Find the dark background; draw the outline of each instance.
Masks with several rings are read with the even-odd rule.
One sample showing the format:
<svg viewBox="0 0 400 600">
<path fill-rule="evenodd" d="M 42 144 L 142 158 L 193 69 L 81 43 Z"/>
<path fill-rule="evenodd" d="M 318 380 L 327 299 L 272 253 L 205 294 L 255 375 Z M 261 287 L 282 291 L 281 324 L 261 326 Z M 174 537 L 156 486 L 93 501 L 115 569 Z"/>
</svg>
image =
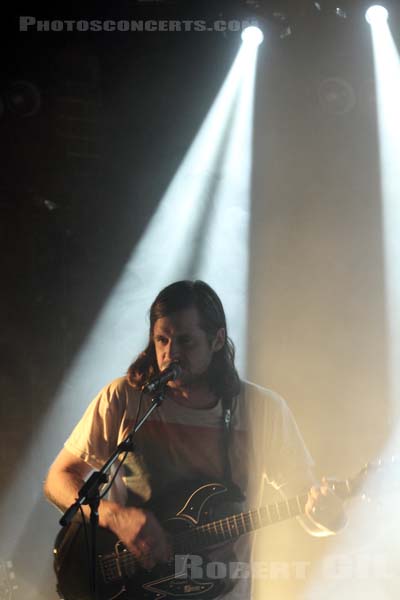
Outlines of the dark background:
<svg viewBox="0 0 400 600">
<path fill-rule="evenodd" d="M 268 51 L 259 55 L 255 109 L 250 304 L 255 321 L 268 310 L 271 338 L 281 340 L 273 315 L 284 306 L 292 316 L 292 304 L 316 316 L 315 337 L 306 341 L 317 353 L 325 334 L 334 346 L 336 339 L 318 308 L 335 299 L 341 324 L 357 289 L 364 300 L 346 316 L 350 322 L 355 315 L 359 328 L 348 351 L 351 355 L 355 346 L 365 355 L 360 370 L 379 353 L 372 385 L 385 398 L 386 377 L 380 206 L 375 202 L 380 188 L 373 70 L 370 34 L 363 15 L 366 2 L 341 2 L 346 18 L 335 14 L 336 3 L 320 1 L 321 11 L 311 2 L 142 2 L 58 4 L 53 9 L 19 5 L 3 16 L 1 27 L 5 42 L 1 56 L 0 183 L 2 280 L 1 395 L 0 480 L 4 491 L 19 468 L 61 381 L 135 244 L 189 147 L 221 85 L 238 49 L 239 33 L 167 33 L 63 33 L 18 31 L 18 16 L 32 14 L 38 19 L 119 18 L 240 19 L 255 15 L 269 27 Z M 18 512 L 34 508 L 23 538 L 10 554 L 5 543 L 0 561 L 12 560 L 20 585 L 15 597 L 54 597 L 53 582 L 46 574 L 37 575 L 48 552 L 49 528 L 57 529 L 54 515 L 41 499 L 31 507 L 52 456 L 38 452 L 36 469 L 8 519 L 18 519 Z M 303 254 L 292 257 L 290 276 L 296 298 L 280 282 L 283 273 L 275 269 L 273 248 L 280 248 L 282 231 L 286 231 L 286 249 L 305 242 L 295 238 L 296 227 L 325 239 L 349 240 L 354 253 L 321 261 L 331 274 L 328 284 L 308 298 L 309 283 L 301 279 Z M 252 363 L 250 374 L 262 384 L 271 380 L 290 394 L 300 389 L 300 399 L 292 405 L 318 456 L 323 442 L 303 415 L 301 396 L 317 396 L 324 388 L 311 369 L 302 373 L 307 384 L 288 378 L 283 339 L 280 356 L 283 362 L 275 362 L 277 346 L 266 348 L 267 370 Z M 387 429 L 386 409 L 383 400 L 377 422 L 374 410 L 367 419 L 367 430 L 359 452 L 353 453 L 354 465 L 380 448 Z M 343 454 L 353 448 L 354 415 L 344 420 L 336 414 L 334 402 L 316 406 L 317 418 L 341 425 Z M 36 111 L 27 117 L 15 91 L 23 80 L 24 94 L 32 83 L 41 98 Z M 360 333 L 367 321 L 376 344 L 369 355 Z M 250 357 L 264 344 L 260 328 L 252 327 Z M 350 83 L 329 93 L 320 86 L 329 77 Z M 267 208 L 263 165 L 267 162 L 271 168 Z M 349 279 L 353 284 L 346 304 L 342 296 Z M 330 352 L 339 354 L 345 364 L 349 356 L 336 346 Z M 392 4 L 392 23 L 398 23 L 397 7 Z M 313 195 L 325 199 L 320 205 L 309 203 Z M 331 223 L 328 232 L 318 227 L 326 219 Z M 343 257 L 348 269 L 334 270 Z M 270 282 L 263 280 L 265 265 L 269 266 Z M 296 323 L 289 316 L 285 321 L 296 330 Z M 294 356 L 302 351 L 293 344 Z M 337 373 L 345 366 L 337 361 Z"/>
</svg>

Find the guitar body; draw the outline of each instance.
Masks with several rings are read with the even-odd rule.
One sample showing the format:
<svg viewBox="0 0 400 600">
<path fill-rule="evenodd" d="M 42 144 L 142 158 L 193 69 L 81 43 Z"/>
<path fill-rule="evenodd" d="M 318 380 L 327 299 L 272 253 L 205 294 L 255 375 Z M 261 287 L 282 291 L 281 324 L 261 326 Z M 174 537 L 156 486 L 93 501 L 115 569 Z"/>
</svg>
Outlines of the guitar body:
<svg viewBox="0 0 400 600">
<path fill-rule="evenodd" d="M 183 559 L 176 564 L 182 567 L 175 572 L 175 560 L 157 566 L 150 571 L 143 570 L 120 541 L 108 530 L 99 527 L 97 538 L 97 591 L 99 600 L 169 600 L 188 600 L 192 599 L 210 600 L 221 594 L 227 583 L 224 579 L 190 578 L 190 572 Z M 191 553 L 202 556 L 202 564 L 207 565 L 206 552 L 196 549 L 195 539 L 191 539 L 190 548 L 184 550 L 185 540 L 197 527 L 214 521 L 225 513 L 228 506 L 239 499 L 221 483 L 194 484 L 188 483 L 172 493 L 163 497 L 162 502 L 156 502 L 146 507 L 155 513 L 167 532 L 174 538 L 181 541 L 181 549 L 175 547 L 175 553 L 183 556 Z M 91 600 L 88 553 L 84 527 L 81 521 L 74 521 L 59 532 L 55 543 L 54 556 L 54 566 L 58 581 L 57 590 L 60 597 L 66 600 Z M 87 533 L 90 538 L 90 528 L 88 524 Z"/>
<path fill-rule="evenodd" d="M 174 487 L 170 492 L 166 491 L 160 501 L 149 503 L 146 507 L 155 514 L 169 534 L 175 556 L 181 559 L 157 566 L 151 571 L 144 570 L 116 537 L 107 530 L 100 528 L 97 537 L 97 583 L 97 600 L 212 600 L 233 584 L 226 575 L 228 570 L 223 568 L 224 579 L 207 569 L 208 551 L 222 544 L 232 543 L 240 536 L 303 513 L 308 497 L 307 493 L 250 511 L 242 512 L 238 505 L 244 499 L 237 487 L 228 488 L 220 483 L 188 483 Z M 89 582 L 89 565 L 85 529 L 81 521 L 74 521 L 60 532 L 55 542 L 54 565 L 58 581 L 57 591 L 62 599 L 69 600 L 93 600 Z M 356 477 L 350 480 L 330 482 L 331 488 L 337 496 L 344 499 L 360 492 L 368 470 L 365 466 Z M 231 546 L 224 546 L 225 562 L 235 561 Z M 194 557 L 191 565 L 190 556 Z"/>
</svg>

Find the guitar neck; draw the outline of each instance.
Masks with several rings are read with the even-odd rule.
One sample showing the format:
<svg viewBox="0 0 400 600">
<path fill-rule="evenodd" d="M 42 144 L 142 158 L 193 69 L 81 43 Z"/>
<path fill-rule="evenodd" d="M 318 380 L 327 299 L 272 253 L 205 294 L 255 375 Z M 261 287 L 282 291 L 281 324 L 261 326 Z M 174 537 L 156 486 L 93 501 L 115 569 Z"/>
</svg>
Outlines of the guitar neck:
<svg viewBox="0 0 400 600">
<path fill-rule="evenodd" d="M 174 551 L 179 554 L 184 554 L 236 539 L 242 535 L 303 514 L 309 494 L 303 494 L 275 503 L 264 506 L 258 509 L 239 513 L 198 526 L 175 536 L 174 541 Z M 350 479 L 342 482 L 336 482 L 331 489 L 339 496 L 343 498 L 351 495 L 351 488 Z"/>
<path fill-rule="evenodd" d="M 304 512 L 304 508 L 308 497 L 306 494 L 273 504 L 270 504 L 255 510 L 234 514 L 229 516 L 194 528 L 177 535 L 174 539 L 174 548 L 176 553 L 181 554 L 185 554 L 195 550 L 200 550 L 218 544 L 236 539 L 242 535 L 273 524 L 299 515 Z"/>
</svg>

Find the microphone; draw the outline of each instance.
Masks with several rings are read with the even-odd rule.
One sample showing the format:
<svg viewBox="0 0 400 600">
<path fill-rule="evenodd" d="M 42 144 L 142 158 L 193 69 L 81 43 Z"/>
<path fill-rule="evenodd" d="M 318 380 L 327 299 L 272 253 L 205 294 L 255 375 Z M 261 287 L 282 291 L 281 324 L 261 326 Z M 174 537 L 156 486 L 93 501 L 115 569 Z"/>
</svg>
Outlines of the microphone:
<svg viewBox="0 0 400 600">
<path fill-rule="evenodd" d="M 152 393 L 158 390 L 162 386 L 166 385 L 170 381 L 174 381 L 181 375 L 182 369 L 178 362 L 172 362 L 169 366 L 156 376 L 152 378 L 142 387 L 142 391 Z"/>
</svg>

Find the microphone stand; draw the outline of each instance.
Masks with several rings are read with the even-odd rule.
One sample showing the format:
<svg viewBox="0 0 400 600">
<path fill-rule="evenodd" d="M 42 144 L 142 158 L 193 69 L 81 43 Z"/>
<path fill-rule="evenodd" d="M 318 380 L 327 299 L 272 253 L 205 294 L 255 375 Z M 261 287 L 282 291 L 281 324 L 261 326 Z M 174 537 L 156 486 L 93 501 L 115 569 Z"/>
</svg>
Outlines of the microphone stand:
<svg viewBox="0 0 400 600">
<path fill-rule="evenodd" d="M 78 496 L 76 500 L 65 512 L 59 521 L 59 524 L 64 527 L 68 525 L 82 505 L 88 504 L 90 508 L 91 542 L 91 590 L 95 599 L 97 595 L 96 574 L 96 537 L 99 521 L 98 509 L 100 501 L 99 487 L 108 481 L 108 472 L 121 453 L 132 452 L 136 449 L 133 440 L 135 434 L 158 406 L 162 403 L 165 393 L 165 384 L 156 391 L 152 397 L 151 403 L 147 411 L 137 424 L 133 427 L 126 437 L 115 449 L 99 471 L 94 471 L 78 492 Z"/>
</svg>

